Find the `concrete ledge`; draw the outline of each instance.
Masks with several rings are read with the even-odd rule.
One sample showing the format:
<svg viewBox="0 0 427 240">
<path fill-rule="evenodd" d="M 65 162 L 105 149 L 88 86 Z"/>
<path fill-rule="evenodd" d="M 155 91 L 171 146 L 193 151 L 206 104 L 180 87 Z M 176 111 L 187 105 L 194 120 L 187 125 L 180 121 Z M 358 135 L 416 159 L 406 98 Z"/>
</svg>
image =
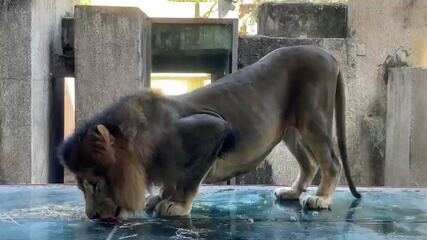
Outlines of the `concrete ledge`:
<svg viewBox="0 0 427 240">
<path fill-rule="evenodd" d="M 346 38 L 347 20 L 347 9 L 346 5 L 339 4 L 333 5 L 327 5 L 303 3 L 264 3 L 258 9 L 258 35 L 290 37 L 299 38 Z"/>
</svg>

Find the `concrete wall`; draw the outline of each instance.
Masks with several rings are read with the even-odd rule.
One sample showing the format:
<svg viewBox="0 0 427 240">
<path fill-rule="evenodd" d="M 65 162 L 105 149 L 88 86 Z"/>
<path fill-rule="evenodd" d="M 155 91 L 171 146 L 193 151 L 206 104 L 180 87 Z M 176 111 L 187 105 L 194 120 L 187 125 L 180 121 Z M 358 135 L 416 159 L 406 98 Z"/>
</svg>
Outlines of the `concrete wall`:
<svg viewBox="0 0 427 240">
<path fill-rule="evenodd" d="M 137 8 L 119 7 L 95 7 L 77 6 L 75 12 L 75 58 L 76 80 L 75 84 L 76 88 L 76 123 L 90 117 L 118 99 L 123 96 L 137 90 L 142 86 L 143 70 L 143 56 L 144 52 L 143 45 L 144 36 L 143 27 L 145 23 L 145 16 L 142 11 Z"/>
<path fill-rule="evenodd" d="M 427 157 L 427 134 L 427 125 L 425 124 L 427 120 L 427 96 L 425 92 L 427 88 L 427 68 L 414 68 L 403 67 L 390 69 L 387 87 L 387 110 L 386 135 L 385 183 L 388 186 L 427 186 L 427 179 L 426 175 L 427 169 L 427 165 L 426 161 Z"/>
<path fill-rule="evenodd" d="M 0 183 L 22 183 L 31 181 L 31 5 L 31 1 L 13 1 L 0 6 L 0 17 L 1 21 L 0 26 Z"/>
<path fill-rule="evenodd" d="M 68 11 L 73 12 L 73 1 L 65 0 L 58 1 L 50 0 L 20 1 L 4 1 L 0 7 L 0 72 L 0 183 L 46 183 L 48 179 L 48 162 L 54 150 L 50 148 L 50 118 L 52 79 L 50 74 L 51 58 L 52 53 L 61 53 L 60 24 L 60 18 Z"/>
</svg>

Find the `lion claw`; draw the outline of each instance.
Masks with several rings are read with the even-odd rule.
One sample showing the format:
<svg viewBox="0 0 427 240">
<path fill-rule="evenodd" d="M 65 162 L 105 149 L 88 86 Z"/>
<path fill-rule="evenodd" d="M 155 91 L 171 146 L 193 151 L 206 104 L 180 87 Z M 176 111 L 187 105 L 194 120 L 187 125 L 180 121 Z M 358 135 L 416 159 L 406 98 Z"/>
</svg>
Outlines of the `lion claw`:
<svg viewBox="0 0 427 240">
<path fill-rule="evenodd" d="M 192 207 L 188 207 L 181 203 L 179 203 L 165 199 L 165 200 L 160 201 L 156 206 L 154 210 L 154 216 L 157 217 L 178 216 L 182 216 L 189 215 Z"/>
<path fill-rule="evenodd" d="M 326 198 L 321 196 L 312 196 L 308 194 L 302 194 L 299 199 L 300 203 L 303 208 L 314 209 L 330 209 L 332 204 L 332 202 Z"/>
</svg>

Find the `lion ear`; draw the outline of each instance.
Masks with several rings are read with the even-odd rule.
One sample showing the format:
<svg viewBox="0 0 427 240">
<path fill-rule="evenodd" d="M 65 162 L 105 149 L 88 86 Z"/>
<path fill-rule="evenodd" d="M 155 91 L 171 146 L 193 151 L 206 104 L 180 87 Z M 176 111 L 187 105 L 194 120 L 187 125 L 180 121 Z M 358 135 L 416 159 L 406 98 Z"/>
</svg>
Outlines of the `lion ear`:
<svg viewBox="0 0 427 240">
<path fill-rule="evenodd" d="M 101 136 L 102 140 L 108 145 L 111 146 L 114 142 L 114 138 L 107 128 L 103 125 L 102 124 L 98 124 L 96 127 L 97 130 Z"/>
</svg>

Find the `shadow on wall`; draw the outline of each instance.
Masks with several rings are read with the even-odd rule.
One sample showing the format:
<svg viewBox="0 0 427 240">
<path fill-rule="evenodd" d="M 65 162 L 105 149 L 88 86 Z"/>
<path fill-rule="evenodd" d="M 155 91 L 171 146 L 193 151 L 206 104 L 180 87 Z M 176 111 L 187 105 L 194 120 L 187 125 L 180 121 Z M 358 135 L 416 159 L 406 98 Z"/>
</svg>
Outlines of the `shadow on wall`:
<svg viewBox="0 0 427 240">
<path fill-rule="evenodd" d="M 248 185 L 255 184 L 262 184 L 269 185 L 274 184 L 273 173 L 272 165 L 266 160 L 264 160 L 261 164 L 257 166 L 256 170 L 253 170 L 248 173 L 241 175 L 236 178 L 236 183 L 239 184 L 244 184 Z"/>
<path fill-rule="evenodd" d="M 1 146 L 3 146 L 3 142 L 2 141 L 3 137 L 3 133 L 2 122 L 1 124 L 2 120 L 0 115 L 0 166 L 1 166 L 2 166 L 1 161 L 3 159 Z M 5 184 L 6 181 L 3 178 L 3 169 L 1 169 L 1 167 L 0 168 L 0 184 Z M 0 7 L 2 7 L 1 2 L 1 0 L 0 1 Z"/>
<path fill-rule="evenodd" d="M 2 185 L 6 184 L 6 181 L 3 177 L 3 171 L 0 167 L 0 185 Z"/>
<path fill-rule="evenodd" d="M 368 148 L 370 158 L 369 161 L 369 168 L 373 170 L 369 180 L 373 185 L 380 186 L 384 185 L 384 175 L 385 147 L 385 108 L 380 104 L 384 101 L 380 95 L 378 97 L 369 109 L 368 113 L 363 116 L 361 120 L 361 136 L 369 141 Z"/>
</svg>

